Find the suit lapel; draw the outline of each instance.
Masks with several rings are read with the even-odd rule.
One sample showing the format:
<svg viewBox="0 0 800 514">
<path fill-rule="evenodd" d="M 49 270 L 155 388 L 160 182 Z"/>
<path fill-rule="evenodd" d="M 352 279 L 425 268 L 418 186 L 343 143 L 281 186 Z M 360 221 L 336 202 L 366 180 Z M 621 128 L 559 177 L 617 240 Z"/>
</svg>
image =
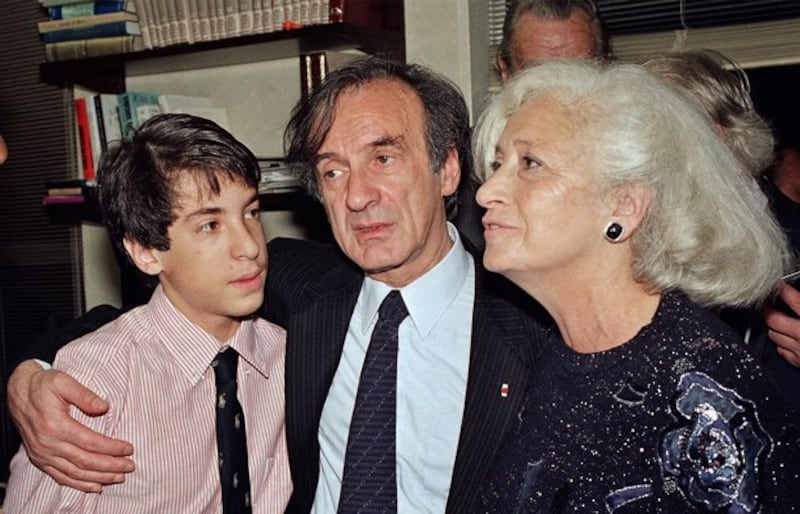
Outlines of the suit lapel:
<svg viewBox="0 0 800 514">
<path fill-rule="evenodd" d="M 317 435 L 321 413 L 328 391 L 339 362 L 349 323 L 361 284 L 362 278 L 339 266 L 324 273 L 308 287 L 308 302 L 303 303 L 304 307 L 292 313 L 287 331 L 286 378 L 286 405 L 287 441 L 293 466 L 293 477 L 303 476 L 303 480 L 295 485 L 295 501 L 304 504 L 310 509 L 318 480 L 319 466 L 319 447 Z M 304 505 L 299 511 L 307 511 Z"/>
<path fill-rule="evenodd" d="M 516 350 L 531 346 L 536 329 L 516 307 L 494 296 L 487 294 L 485 285 L 486 273 L 479 269 L 476 273 L 476 294 L 473 318 L 470 362 L 465 405 L 461 431 L 446 512 L 464 512 L 469 509 L 488 468 L 518 410 L 527 385 L 529 370 Z"/>
</svg>

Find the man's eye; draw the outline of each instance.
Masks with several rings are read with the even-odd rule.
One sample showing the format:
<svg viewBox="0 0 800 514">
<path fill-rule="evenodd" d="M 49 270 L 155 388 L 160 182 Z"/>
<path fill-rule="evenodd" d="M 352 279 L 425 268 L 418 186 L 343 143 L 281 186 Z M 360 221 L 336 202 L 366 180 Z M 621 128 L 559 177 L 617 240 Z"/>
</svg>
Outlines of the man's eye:
<svg viewBox="0 0 800 514">
<path fill-rule="evenodd" d="M 328 179 L 334 179 L 338 177 L 342 174 L 341 170 L 337 169 L 329 169 L 331 170 L 327 170 L 322 173 L 323 178 Z"/>
<path fill-rule="evenodd" d="M 381 164 L 386 165 L 384 164 L 388 164 L 391 162 L 393 158 L 391 156 L 385 155 L 380 155 L 377 157 L 377 161 Z"/>
</svg>

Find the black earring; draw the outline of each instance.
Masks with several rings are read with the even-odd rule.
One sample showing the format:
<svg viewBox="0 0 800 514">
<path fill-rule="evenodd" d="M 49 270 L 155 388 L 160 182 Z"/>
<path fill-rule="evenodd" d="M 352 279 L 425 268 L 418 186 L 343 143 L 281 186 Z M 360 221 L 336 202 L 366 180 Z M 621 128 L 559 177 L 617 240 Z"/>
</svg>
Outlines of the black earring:
<svg viewBox="0 0 800 514">
<path fill-rule="evenodd" d="M 620 224 L 616 222 L 610 222 L 607 226 L 605 230 L 604 234 L 604 238 L 610 242 L 617 242 L 623 236 L 624 232 L 624 227 Z"/>
</svg>

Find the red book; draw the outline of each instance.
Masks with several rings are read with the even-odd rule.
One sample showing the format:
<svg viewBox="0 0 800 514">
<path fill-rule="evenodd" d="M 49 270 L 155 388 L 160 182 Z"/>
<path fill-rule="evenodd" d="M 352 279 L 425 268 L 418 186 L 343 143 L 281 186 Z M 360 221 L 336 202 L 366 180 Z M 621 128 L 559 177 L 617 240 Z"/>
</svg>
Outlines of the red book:
<svg viewBox="0 0 800 514">
<path fill-rule="evenodd" d="M 76 114 L 76 122 L 79 138 L 80 153 L 83 167 L 83 178 L 86 180 L 92 180 L 96 177 L 92 153 L 89 124 L 85 98 L 75 98 L 74 102 Z"/>
</svg>

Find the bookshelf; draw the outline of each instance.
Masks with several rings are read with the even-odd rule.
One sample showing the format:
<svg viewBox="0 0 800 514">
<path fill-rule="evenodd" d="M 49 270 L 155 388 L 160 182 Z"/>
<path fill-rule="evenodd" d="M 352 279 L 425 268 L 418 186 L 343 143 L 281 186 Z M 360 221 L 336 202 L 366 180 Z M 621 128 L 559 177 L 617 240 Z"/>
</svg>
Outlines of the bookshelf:
<svg viewBox="0 0 800 514">
<path fill-rule="evenodd" d="M 257 155 L 279 155 L 282 151 L 282 132 L 292 106 L 300 96 L 300 55 L 313 52 L 356 49 L 365 53 L 385 55 L 401 61 L 405 60 L 404 0 L 348 0 L 343 22 L 164 47 L 92 58 L 39 63 L 39 75 L 42 82 L 77 92 L 81 90 L 117 94 L 127 91 L 149 91 L 167 94 L 182 94 L 210 97 L 228 110 L 231 132 Z M 303 192 L 261 194 L 262 216 L 267 237 L 284 236 L 330 240 L 330 232 L 321 206 Z M 96 229 L 99 217 L 92 190 L 88 190 L 84 202 L 43 205 L 48 217 L 53 223 L 81 223 L 83 233 Z M 109 271 L 100 271 L 94 254 L 109 254 L 107 249 L 83 248 L 83 281 L 91 285 L 95 276 Z M 129 286 L 122 268 L 122 297 Z M 107 266 L 123 268 L 125 263 L 108 262 Z"/>
</svg>

